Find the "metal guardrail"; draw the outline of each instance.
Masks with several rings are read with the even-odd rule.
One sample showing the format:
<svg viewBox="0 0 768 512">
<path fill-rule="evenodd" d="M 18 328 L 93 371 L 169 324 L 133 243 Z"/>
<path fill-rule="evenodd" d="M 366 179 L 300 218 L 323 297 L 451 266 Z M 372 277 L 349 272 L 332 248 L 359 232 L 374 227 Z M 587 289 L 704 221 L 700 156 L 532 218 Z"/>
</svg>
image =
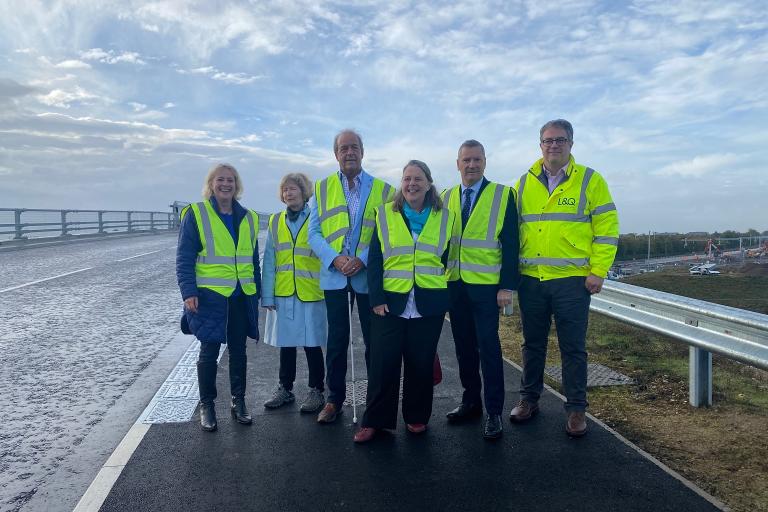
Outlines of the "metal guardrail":
<svg viewBox="0 0 768 512">
<path fill-rule="evenodd" d="M 606 316 L 683 341 L 690 346 L 690 363 L 689 376 L 691 405 L 695 407 L 712 404 L 712 380 L 711 353 L 716 353 L 768 371 L 768 315 L 748 311 L 613 281 L 606 281 L 601 293 L 592 297 L 591 309 Z"/>
<path fill-rule="evenodd" d="M 72 235 L 97 234 L 104 234 L 116 232 L 134 232 L 164 230 L 171 230 L 178 227 L 178 216 L 171 212 L 134 211 L 86 210 L 66 210 L 11 208 L 0 208 L 0 242 L 9 240 L 22 241 L 30 238 L 53 237 L 64 237 Z"/>
</svg>

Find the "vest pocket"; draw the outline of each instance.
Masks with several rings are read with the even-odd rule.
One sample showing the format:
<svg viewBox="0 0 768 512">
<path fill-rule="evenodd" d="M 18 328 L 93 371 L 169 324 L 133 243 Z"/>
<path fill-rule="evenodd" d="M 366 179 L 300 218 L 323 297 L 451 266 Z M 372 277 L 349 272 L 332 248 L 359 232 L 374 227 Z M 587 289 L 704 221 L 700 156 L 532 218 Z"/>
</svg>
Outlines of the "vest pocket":
<svg viewBox="0 0 768 512">
<path fill-rule="evenodd" d="M 560 247 L 562 256 L 569 257 L 588 257 L 590 253 L 591 243 L 587 243 L 587 239 L 572 230 L 565 230 L 561 232 Z"/>
</svg>

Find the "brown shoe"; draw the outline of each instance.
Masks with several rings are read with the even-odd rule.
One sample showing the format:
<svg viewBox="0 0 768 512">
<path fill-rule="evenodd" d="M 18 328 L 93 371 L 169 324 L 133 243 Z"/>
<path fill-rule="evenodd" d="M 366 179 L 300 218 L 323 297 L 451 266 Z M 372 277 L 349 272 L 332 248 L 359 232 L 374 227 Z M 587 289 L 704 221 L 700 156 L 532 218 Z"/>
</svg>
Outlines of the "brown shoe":
<svg viewBox="0 0 768 512">
<path fill-rule="evenodd" d="M 572 437 L 583 437 L 587 432 L 587 426 L 585 412 L 583 411 L 568 412 L 568 417 L 566 425 L 566 433 Z"/>
<path fill-rule="evenodd" d="M 369 427 L 363 427 L 354 435 L 353 440 L 354 442 L 359 444 L 369 442 L 374 437 L 376 433 L 376 429 Z"/>
<path fill-rule="evenodd" d="M 530 419 L 539 412 L 539 407 L 537 403 L 532 403 L 525 400 L 520 400 L 516 406 L 512 410 L 510 414 L 510 422 L 517 423 L 524 422 Z"/>
<path fill-rule="evenodd" d="M 334 422 L 339 414 L 343 413 L 342 412 L 341 408 L 337 408 L 335 404 L 329 402 L 325 404 L 325 405 L 318 415 L 317 420 L 318 423 L 323 423 L 325 424 Z"/>
</svg>

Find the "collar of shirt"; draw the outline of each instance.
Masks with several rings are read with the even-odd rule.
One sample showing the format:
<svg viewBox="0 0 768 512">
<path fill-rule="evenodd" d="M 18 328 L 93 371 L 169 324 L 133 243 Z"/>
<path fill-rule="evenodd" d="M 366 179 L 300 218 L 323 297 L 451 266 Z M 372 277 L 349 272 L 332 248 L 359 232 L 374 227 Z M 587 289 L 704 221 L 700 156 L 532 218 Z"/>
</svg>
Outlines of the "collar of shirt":
<svg viewBox="0 0 768 512">
<path fill-rule="evenodd" d="M 555 173 L 554 174 L 542 164 L 542 167 L 546 175 L 548 180 L 552 180 L 550 179 L 557 178 L 562 179 L 562 178 L 565 174 L 568 164 L 567 164 L 561 168 Z"/>
<path fill-rule="evenodd" d="M 478 196 L 483 180 L 482 178 L 468 188 L 463 183 L 460 184 L 461 200 L 461 204 L 463 205 L 465 196 L 464 197 L 464 192 L 467 188 L 473 190 L 473 194 L 471 196 L 471 200 L 472 204 L 474 204 Z"/>
<path fill-rule="evenodd" d="M 349 190 L 348 181 L 345 175 L 339 170 L 337 173 L 343 185 L 344 190 L 347 191 Z M 355 184 L 355 190 L 359 190 L 359 186 L 361 185 L 361 178 L 364 171 L 361 170 L 353 179 L 353 181 Z"/>
</svg>

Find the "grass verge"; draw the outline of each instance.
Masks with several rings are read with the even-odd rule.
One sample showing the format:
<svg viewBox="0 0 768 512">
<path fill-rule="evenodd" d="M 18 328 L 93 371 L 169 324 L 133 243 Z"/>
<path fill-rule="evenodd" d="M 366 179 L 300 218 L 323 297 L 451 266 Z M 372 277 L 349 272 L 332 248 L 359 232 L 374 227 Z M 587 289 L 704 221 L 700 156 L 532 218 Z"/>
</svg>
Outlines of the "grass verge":
<svg viewBox="0 0 768 512">
<path fill-rule="evenodd" d="M 738 512 L 768 512 L 768 373 L 718 356 L 713 355 L 713 407 L 696 409 L 688 405 L 688 347 L 683 343 L 592 313 L 587 338 L 589 361 L 602 364 L 635 379 L 633 385 L 589 389 L 590 412 L 633 442 Z M 768 265 L 763 269 L 744 267 L 728 271 L 720 276 L 689 276 L 686 270 L 676 270 L 640 275 L 628 281 L 632 284 L 768 314 Z M 504 355 L 520 364 L 522 336 L 519 316 L 502 317 L 500 333 Z M 549 340 L 547 365 L 560 365 L 560 359 L 554 327 Z M 562 391 L 558 382 L 547 378 L 548 385 Z"/>
</svg>

